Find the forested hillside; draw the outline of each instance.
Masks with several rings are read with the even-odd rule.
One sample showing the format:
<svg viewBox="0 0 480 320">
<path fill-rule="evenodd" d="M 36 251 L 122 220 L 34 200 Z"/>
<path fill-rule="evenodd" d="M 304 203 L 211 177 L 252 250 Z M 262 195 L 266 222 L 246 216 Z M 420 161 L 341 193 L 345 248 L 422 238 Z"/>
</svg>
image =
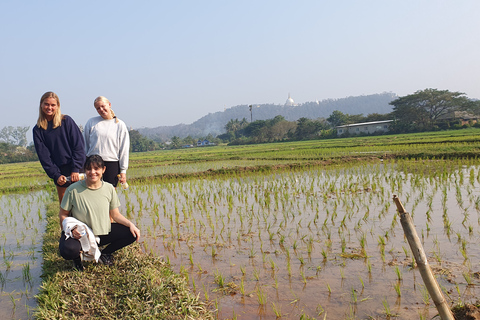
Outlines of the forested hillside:
<svg viewBox="0 0 480 320">
<path fill-rule="evenodd" d="M 273 118 L 279 114 L 289 121 L 294 121 L 303 117 L 311 119 L 326 118 L 335 110 L 350 114 L 360 114 L 367 115 L 373 113 L 385 114 L 392 111 L 392 106 L 388 104 L 398 97 L 393 93 L 383 93 L 378 94 L 343 98 L 341 99 L 328 99 L 317 102 L 308 102 L 294 106 L 288 106 L 271 104 L 253 105 L 251 114 L 248 105 L 240 105 L 229 108 L 222 112 L 211 113 L 203 117 L 191 124 L 181 124 L 173 126 L 162 126 L 154 128 L 142 128 L 138 130 L 141 134 L 158 141 L 165 141 L 174 136 L 182 138 L 189 136 L 196 137 L 204 137 L 210 134 L 215 136 L 219 134 L 225 133 L 225 125 L 232 119 L 241 119 L 246 118 L 249 122 L 253 117 L 253 121 L 258 120 L 265 120 Z"/>
</svg>

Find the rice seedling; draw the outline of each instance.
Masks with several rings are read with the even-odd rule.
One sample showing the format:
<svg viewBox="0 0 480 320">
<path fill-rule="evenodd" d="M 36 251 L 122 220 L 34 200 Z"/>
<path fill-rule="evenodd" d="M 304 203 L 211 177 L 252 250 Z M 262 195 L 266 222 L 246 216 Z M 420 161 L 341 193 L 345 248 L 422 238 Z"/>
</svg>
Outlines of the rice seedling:
<svg viewBox="0 0 480 320">
<path fill-rule="evenodd" d="M 258 271 L 255 267 L 253 270 L 253 275 L 255 280 L 258 281 L 260 280 L 260 276 L 259 269 Z"/>
<path fill-rule="evenodd" d="M 462 275 L 466 282 L 468 286 L 470 286 L 474 285 L 472 277 L 470 272 L 462 272 Z"/>
<path fill-rule="evenodd" d="M 395 266 L 394 271 L 395 269 L 395 273 L 397 277 L 398 282 L 399 281 L 402 281 L 403 280 L 403 276 L 401 271 L 398 266 L 399 265 Z"/>
<path fill-rule="evenodd" d="M 395 293 L 396 291 L 398 297 L 401 297 L 401 289 L 400 282 L 398 282 L 394 284 L 394 285 Z"/>
<path fill-rule="evenodd" d="M 365 286 L 362 278 L 360 277 L 362 276 L 358 276 L 360 282 L 362 286 L 362 289 L 366 287 Z"/>
<path fill-rule="evenodd" d="M 272 303 L 272 309 L 275 315 L 275 316 L 277 319 L 282 317 L 282 315 L 281 308 L 278 306 L 273 302 Z"/>
<path fill-rule="evenodd" d="M 257 300 L 259 304 L 259 305 L 264 306 L 267 302 L 267 296 L 265 292 L 263 290 L 261 286 L 258 286 L 256 292 Z"/>
<path fill-rule="evenodd" d="M 387 300 L 385 297 L 382 302 L 384 308 L 384 312 L 387 318 L 395 317 L 397 315 L 391 312 L 393 311 L 391 310 Z"/>
<path fill-rule="evenodd" d="M 244 280 L 242 277 L 240 284 L 240 291 L 243 297 L 245 295 L 245 291 Z"/>
<path fill-rule="evenodd" d="M 420 286 L 420 291 L 422 299 L 425 305 L 429 305 L 430 303 L 430 296 L 428 292 L 428 289 L 424 286 Z"/>
</svg>

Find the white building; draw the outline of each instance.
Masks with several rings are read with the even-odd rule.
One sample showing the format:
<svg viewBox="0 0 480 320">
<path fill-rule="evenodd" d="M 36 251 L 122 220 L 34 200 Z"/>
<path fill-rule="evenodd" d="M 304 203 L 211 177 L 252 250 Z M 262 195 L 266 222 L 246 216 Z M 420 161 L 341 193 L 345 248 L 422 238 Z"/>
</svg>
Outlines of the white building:
<svg viewBox="0 0 480 320">
<path fill-rule="evenodd" d="M 297 103 L 296 105 L 294 101 L 291 97 L 289 92 L 288 97 L 288 99 L 286 101 L 284 106 L 288 107 L 297 106 Z"/>
<path fill-rule="evenodd" d="M 353 135 L 357 135 L 361 133 L 370 134 L 377 132 L 388 132 L 390 125 L 393 120 L 385 120 L 383 121 L 379 121 L 360 123 L 344 125 L 336 127 L 338 136 L 342 135 L 348 132 L 349 134 Z"/>
</svg>

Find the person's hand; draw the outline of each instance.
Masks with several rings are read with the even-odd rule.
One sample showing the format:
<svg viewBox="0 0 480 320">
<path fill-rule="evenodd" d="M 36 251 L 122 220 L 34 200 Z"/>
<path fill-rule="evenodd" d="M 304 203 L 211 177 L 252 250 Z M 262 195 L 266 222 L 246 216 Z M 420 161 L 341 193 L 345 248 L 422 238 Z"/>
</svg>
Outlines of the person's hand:
<svg viewBox="0 0 480 320">
<path fill-rule="evenodd" d="M 75 182 L 79 181 L 79 173 L 77 172 L 72 172 L 71 175 L 71 181 L 72 183 Z"/>
<path fill-rule="evenodd" d="M 77 229 L 77 226 L 74 226 L 71 230 L 72 237 L 78 240 L 82 237 L 81 236 Z"/>
<path fill-rule="evenodd" d="M 61 186 L 65 184 L 67 182 L 67 178 L 63 175 L 61 175 L 57 180 L 57 184 Z"/>
<path fill-rule="evenodd" d="M 119 176 L 119 182 L 122 184 L 126 182 L 126 173 L 120 173 Z"/>
<path fill-rule="evenodd" d="M 140 231 L 132 222 L 130 225 L 130 230 L 132 234 L 136 239 L 137 242 L 139 242 L 140 238 Z"/>
</svg>

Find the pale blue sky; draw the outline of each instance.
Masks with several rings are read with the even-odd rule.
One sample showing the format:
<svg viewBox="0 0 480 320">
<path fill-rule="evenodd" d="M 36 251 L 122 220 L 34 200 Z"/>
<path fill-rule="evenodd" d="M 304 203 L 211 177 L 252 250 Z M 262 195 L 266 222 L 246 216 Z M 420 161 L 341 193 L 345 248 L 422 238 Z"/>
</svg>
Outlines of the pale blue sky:
<svg viewBox="0 0 480 320">
<path fill-rule="evenodd" d="M 207 1 L 35 1 L 1 0 L 0 5 L 0 86 L 2 94 L 0 128 L 8 125 L 33 127 L 37 119 L 39 99 L 45 91 L 55 91 L 60 97 L 63 113 L 71 115 L 78 124 L 84 125 L 88 118 L 96 115 L 92 102 L 96 96 L 103 95 L 110 99 L 117 116 L 134 128 L 191 123 L 204 115 L 242 104 L 284 103 L 289 93 L 297 103 L 333 98 L 389 92 L 405 95 L 428 88 L 465 92 L 470 98 L 480 98 L 480 1 L 423 1 L 419 0 L 345 1 Z"/>
</svg>

